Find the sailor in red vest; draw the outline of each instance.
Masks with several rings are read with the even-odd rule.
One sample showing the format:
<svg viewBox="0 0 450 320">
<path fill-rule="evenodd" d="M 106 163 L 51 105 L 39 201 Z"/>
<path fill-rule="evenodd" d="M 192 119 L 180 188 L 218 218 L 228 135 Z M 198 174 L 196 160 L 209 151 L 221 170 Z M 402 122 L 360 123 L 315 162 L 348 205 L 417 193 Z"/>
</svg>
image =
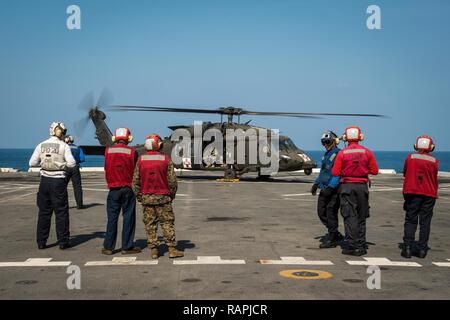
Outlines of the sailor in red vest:
<svg viewBox="0 0 450 320">
<path fill-rule="evenodd" d="M 361 256 L 367 254 L 366 233 L 366 220 L 369 215 L 369 188 L 368 190 L 369 174 L 377 175 L 379 170 L 373 153 L 368 149 L 359 144 L 364 138 L 360 128 L 356 126 L 352 126 L 347 128 L 343 136 L 343 140 L 348 142 L 348 146 L 339 152 L 332 170 L 333 176 L 341 176 L 339 190 L 341 206 L 341 213 L 344 219 L 345 231 L 349 246 L 341 252 L 347 255 Z"/>
<path fill-rule="evenodd" d="M 137 152 L 127 145 L 133 140 L 129 129 L 125 128 L 117 128 L 112 139 L 114 143 L 111 147 L 106 148 L 105 155 L 105 171 L 108 188 L 110 189 L 107 200 L 107 214 L 108 218 L 107 227 L 102 253 L 111 256 L 114 252 L 117 236 L 117 226 L 121 209 L 123 216 L 122 241 L 122 254 L 133 254 L 141 252 L 141 249 L 133 246 L 136 220 L 136 199 L 132 189 L 132 182 L 134 169 L 138 158 Z"/>
<path fill-rule="evenodd" d="M 143 219 L 147 233 L 148 239 L 148 246 L 151 251 L 151 259 L 159 259 L 157 231 L 158 224 L 161 225 L 165 242 L 168 247 L 169 253 L 169 258 L 176 258 L 184 256 L 183 252 L 176 250 L 176 240 L 174 224 L 175 218 L 172 206 L 172 203 L 175 198 L 178 186 L 173 164 L 169 156 L 164 154 L 159 151 L 162 144 L 162 140 L 160 136 L 156 134 L 152 134 L 146 138 L 145 145 L 147 152 L 145 155 L 140 156 L 134 172 L 133 183 L 133 188 L 138 200 L 143 206 Z"/>
<path fill-rule="evenodd" d="M 405 161 L 403 173 L 404 177 L 403 195 L 405 200 L 404 205 L 404 210 L 406 211 L 404 229 L 404 243 L 401 255 L 406 258 L 411 258 L 412 254 L 420 258 L 425 258 L 429 249 L 428 244 L 431 221 L 435 204 L 438 197 L 438 177 L 439 163 L 437 159 L 430 154 L 435 148 L 432 138 L 425 136 L 420 136 L 416 141 L 414 147 L 417 153 L 409 155 Z M 415 242 L 415 235 L 418 223 L 420 224 L 419 240 L 416 247 Z"/>
</svg>

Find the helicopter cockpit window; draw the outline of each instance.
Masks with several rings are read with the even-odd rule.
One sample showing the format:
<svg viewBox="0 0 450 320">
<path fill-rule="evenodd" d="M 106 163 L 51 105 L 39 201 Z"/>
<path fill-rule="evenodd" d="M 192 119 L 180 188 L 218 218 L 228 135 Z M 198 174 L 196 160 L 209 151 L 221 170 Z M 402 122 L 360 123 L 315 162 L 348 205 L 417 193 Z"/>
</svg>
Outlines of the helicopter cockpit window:
<svg viewBox="0 0 450 320">
<path fill-rule="evenodd" d="M 280 146 L 288 149 L 297 150 L 299 149 L 294 143 L 291 139 L 285 139 L 280 141 Z"/>
</svg>

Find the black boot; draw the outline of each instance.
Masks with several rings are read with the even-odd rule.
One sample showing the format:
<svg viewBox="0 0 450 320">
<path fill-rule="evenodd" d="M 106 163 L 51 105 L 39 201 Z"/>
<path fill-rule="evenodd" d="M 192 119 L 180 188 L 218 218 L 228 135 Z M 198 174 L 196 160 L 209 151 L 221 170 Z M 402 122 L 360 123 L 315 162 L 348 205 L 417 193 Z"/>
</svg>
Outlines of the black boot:
<svg viewBox="0 0 450 320">
<path fill-rule="evenodd" d="M 342 254 L 345 255 L 358 256 L 362 256 L 368 253 L 367 252 L 365 249 L 344 249 L 343 251 L 342 249 Z"/>
<path fill-rule="evenodd" d="M 333 248 L 337 247 L 338 243 L 339 242 L 343 240 L 343 238 L 342 234 L 338 233 L 334 234 L 329 234 L 324 241 L 320 244 L 319 248 L 322 249 Z"/>
<path fill-rule="evenodd" d="M 412 251 L 410 246 L 407 246 L 405 245 L 402 250 L 401 252 L 401 256 L 405 258 L 410 259 L 412 256 Z"/>
<path fill-rule="evenodd" d="M 71 248 L 71 247 L 70 243 L 66 242 L 68 243 L 62 243 L 59 245 L 59 249 L 61 250 L 65 250 Z"/>
<path fill-rule="evenodd" d="M 47 245 L 44 243 L 38 243 L 38 248 L 39 250 L 43 250 L 47 248 Z"/>
<path fill-rule="evenodd" d="M 427 256 L 427 250 L 423 249 L 417 249 L 412 252 L 412 254 L 413 256 L 423 259 Z"/>
</svg>

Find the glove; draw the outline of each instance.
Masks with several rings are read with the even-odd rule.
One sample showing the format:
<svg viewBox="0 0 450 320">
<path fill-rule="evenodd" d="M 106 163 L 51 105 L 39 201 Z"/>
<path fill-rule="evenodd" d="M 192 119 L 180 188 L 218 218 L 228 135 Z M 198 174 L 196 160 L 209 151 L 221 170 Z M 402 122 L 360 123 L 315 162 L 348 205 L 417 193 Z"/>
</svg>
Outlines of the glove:
<svg viewBox="0 0 450 320">
<path fill-rule="evenodd" d="M 317 184 L 314 184 L 311 189 L 311 194 L 314 196 L 317 194 L 318 186 Z"/>
</svg>

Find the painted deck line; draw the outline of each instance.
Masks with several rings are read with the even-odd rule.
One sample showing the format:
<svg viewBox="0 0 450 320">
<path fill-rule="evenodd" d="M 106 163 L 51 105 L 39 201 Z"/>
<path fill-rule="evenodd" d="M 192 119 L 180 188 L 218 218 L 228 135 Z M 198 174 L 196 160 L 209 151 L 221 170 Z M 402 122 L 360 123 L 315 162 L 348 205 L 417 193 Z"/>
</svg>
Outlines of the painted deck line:
<svg viewBox="0 0 450 320">
<path fill-rule="evenodd" d="M 238 265 L 246 264 L 245 260 L 222 260 L 220 256 L 199 256 L 198 255 L 197 260 L 174 260 L 173 264 L 176 265 L 226 265 L 228 264 L 233 265 L 240 264 Z"/>
<path fill-rule="evenodd" d="M 32 258 L 28 259 L 24 262 L 0 262 L 0 267 L 58 267 L 69 266 L 71 263 L 71 261 L 67 261 L 51 262 L 52 258 Z"/>
<path fill-rule="evenodd" d="M 137 257 L 116 257 L 118 258 L 113 258 L 112 261 L 93 261 L 87 262 L 86 261 L 85 266 L 140 266 L 155 265 L 159 264 L 157 260 L 147 260 L 137 261 Z"/>
<path fill-rule="evenodd" d="M 389 259 L 385 258 L 364 258 L 365 261 L 346 261 L 349 265 L 368 266 L 391 266 L 412 267 L 421 267 L 423 266 L 418 263 L 414 262 L 406 262 L 390 261 Z"/>
<path fill-rule="evenodd" d="M 439 267 L 450 267 L 450 261 L 450 259 L 447 259 L 447 261 L 449 261 L 449 262 L 433 262 L 431 262 L 435 265 Z"/>
<path fill-rule="evenodd" d="M 321 261 L 312 261 L 314 260 L 309 261 L 307 260 L 302 257 L 280 257 L 280 260 L 260 260 L 260 263 L 264 265 L 334 265 L 333 262 L 325 260 Z"/>
</svg>

